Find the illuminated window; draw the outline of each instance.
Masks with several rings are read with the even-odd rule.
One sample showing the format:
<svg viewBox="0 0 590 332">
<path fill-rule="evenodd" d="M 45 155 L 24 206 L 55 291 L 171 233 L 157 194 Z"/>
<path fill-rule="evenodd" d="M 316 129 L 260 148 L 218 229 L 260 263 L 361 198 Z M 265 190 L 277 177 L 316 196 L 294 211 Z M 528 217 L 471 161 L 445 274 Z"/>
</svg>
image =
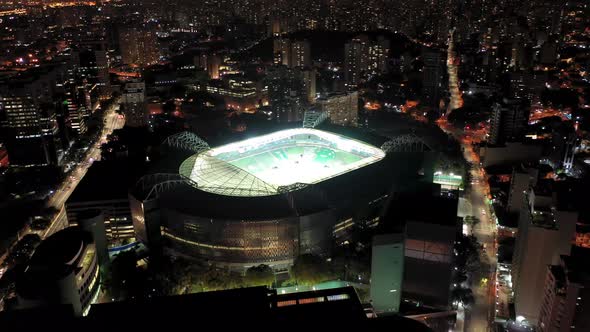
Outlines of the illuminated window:
<svg viewBox="0 0 590 332">
<path fill-rule="evenodd" d="M 284 301 L 281 301 L 277 302 L 277 307 L 281 307 L 288 306 L 296 305 L 297 303 L 297 301 L 295 300 L 288 300 Z"/>
<path fill-rule="evenodd" d="M 299 304 L 307 304 L 311 303 L 324 302 L 324 297 L 316 297 L 314 298 L 310 298 L 300 299 L 298 300 Z"/>
<path fill-rule="evenodd" d="M 335 301 L 348 299 L 350 298 L 348 294 L 338 294 L 340 295 L 335 295 L 327 296 L 327 300 L 330 301 Z"/>
</svg>

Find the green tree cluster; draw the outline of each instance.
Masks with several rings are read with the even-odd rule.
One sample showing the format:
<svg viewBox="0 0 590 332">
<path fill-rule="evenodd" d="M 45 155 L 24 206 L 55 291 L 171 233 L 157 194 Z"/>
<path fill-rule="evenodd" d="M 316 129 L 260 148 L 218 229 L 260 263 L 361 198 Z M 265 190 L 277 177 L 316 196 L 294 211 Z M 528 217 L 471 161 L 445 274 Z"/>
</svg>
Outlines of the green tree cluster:
<svg viewBox="0 0 590 332">
<path fill-rule="evenodd" d="M 274 272 L 271 267 L 267 265 L 262 264 L 260 265 L 251 267 L 247 269 L 244 279 L 246 285 L 251 286 L 267 286 L 271 287 L 275 281 L 275 277 Z"/>
<path fill-rule="evenodd" d="M 290 270 L 291 278 L 295 280 L 299 284 L 311 286 L 334 278 L 334 275 L 326 262 L 319 257 L 311 254 L 305 254 L 296 258 L 294 263 Z"/>
</svg>

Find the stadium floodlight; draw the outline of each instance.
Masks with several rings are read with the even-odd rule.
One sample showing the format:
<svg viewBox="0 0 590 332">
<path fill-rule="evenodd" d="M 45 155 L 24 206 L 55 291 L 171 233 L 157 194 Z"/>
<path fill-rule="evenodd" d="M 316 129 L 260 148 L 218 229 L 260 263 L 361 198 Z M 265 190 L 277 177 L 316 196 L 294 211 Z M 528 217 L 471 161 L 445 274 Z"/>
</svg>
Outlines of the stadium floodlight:
<svg viewBox="0 0 590 332">
<path fill-rule="evenodd" d="M 180 174 L 193 181 L 192 183 L 202 190 L 218 194 L 232 196 L 265 196 L 274 195 L 284 192 L 286 188 L 300 188 L 306 185 L 317 183 L 374 163 L 384 158 L 385 153 L 380 149 L 359 141 L 336 134 L 308 128 L 295 128 L 281 131 L 240 141 L 195 154 L 186 160 L 180 167 Z"/>
</svg>

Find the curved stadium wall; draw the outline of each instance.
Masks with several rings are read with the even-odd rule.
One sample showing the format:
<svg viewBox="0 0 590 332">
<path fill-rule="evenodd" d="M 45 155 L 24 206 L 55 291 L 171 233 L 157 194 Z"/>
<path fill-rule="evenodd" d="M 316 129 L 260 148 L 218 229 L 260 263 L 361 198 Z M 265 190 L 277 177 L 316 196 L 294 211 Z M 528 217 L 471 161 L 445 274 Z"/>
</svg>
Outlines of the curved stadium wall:
<svg viewBox="0 0 590 332">
<path fill-rule="evenodd" d="M 224 265 L 243 267 L 264 263 L 277 268 L 288 267 L 297 255 L 304 252 L 327 254 L 332 242 L 332 228 L 340 220 L 351 217 L 355 211 L 382 197 L 390 188 L 387 179 L 387 168 L 380 162 L 385 156 L 381 150 L 365 143 L 342 136 L 313 129 L 290 129 L 194 153 L 180 165 L 179 172 L 168 185 L 158 187 L 157 194 L 147 194 L 136 188 L 131 194 L 133 219 L 138 238 L 152 249 L 160 246 L 187 256 Z"/>
<path fill-rule="evenodd" d="M 273 220 L 249 220 L 209 219 L 181 213 L 170 209 L 167 213 L 169 222 L 162 228 L 162 233 L 168 246 L 178 251 L 191 256 L 220 262 L 231 265 L 271 263 L 273 265 L 282 265 L 289 264 L 298 251 L 298 231 L 296 218 L 288 218 Z"/>
</svg>

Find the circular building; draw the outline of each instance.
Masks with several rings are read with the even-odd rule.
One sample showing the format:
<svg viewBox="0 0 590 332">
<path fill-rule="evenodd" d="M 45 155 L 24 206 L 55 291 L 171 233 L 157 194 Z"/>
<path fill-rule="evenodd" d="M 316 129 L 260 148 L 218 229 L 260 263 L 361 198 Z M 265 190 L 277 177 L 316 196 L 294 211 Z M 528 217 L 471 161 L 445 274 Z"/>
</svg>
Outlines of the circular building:
<svg viewBox="0 0 590 332">
<path fill-rule="evenodd" d="M 243 267 L 264 263 L 279 268 L 287 267 L 299 253 L 328 254 L 333 239 L 352 225 L 351 219 L 362 210 L 378 209 L 391 189 L 391 175 L 382 150 L 366 143 L 340 135 L 315 129 L 298 128 L 279 131 L 214 148 L 210 148 L 195 136 L 185 133 L 180 141 L 168 140 L 168 145 L 192 151 L 179 163 L 177 173 L 158 173 L 144 176 L 131 193 L 131 208 L 137 237 L 151 249 L 163 247 L 188 256 L 230 266 Z"/>
<path fill-rule="evenodd" d="M 89 309 L 91 304 L 98 296 L 100 280 L 99 269 L 95 244 L 92 240 L 92 235 L 76 227 L 69 227 L 54 234 L 42 242 L 37 248 L 22 276 L 17 282 L 18 305 L 24 308 L 52 304 L 71 304 L 75 315 L 85 314 Z"/>
</svg>

